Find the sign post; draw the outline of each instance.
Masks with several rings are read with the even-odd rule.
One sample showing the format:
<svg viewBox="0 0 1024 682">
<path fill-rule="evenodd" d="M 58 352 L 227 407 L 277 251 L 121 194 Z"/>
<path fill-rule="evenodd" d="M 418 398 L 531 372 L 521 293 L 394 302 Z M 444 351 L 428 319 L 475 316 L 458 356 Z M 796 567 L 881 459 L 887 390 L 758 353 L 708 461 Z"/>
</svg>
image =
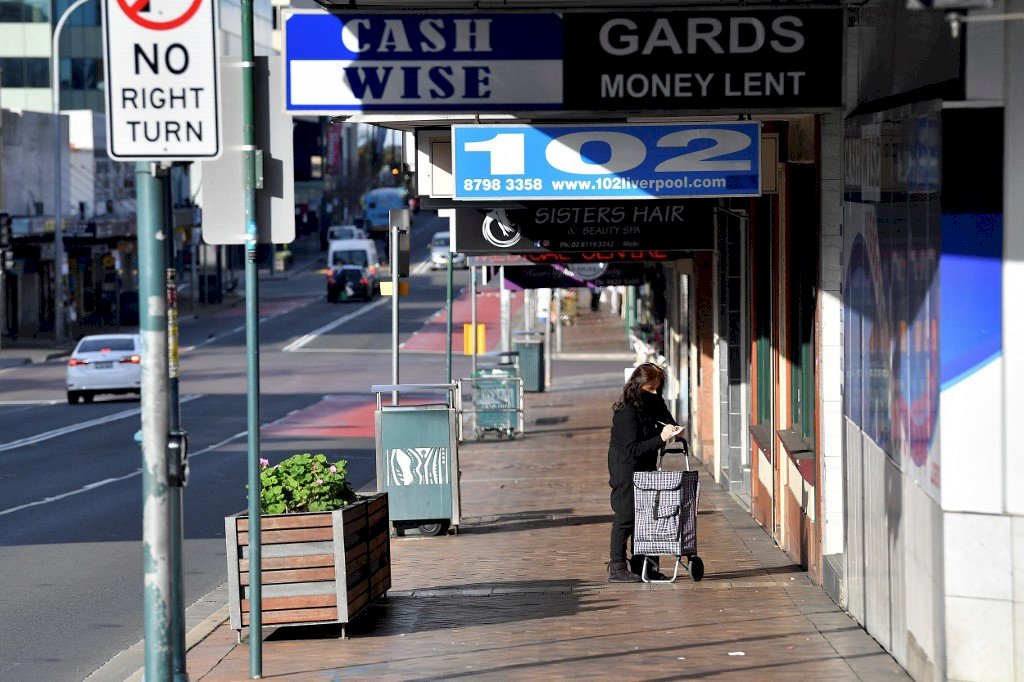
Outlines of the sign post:
<svg viewBox="0 0 1024 682">
<path fill-rule="evenodd" d="M 218 90 L 217 9 L 214 0 L 103 0 L 103 36 L 105 54 L 107 135 L 108 156 L 117 161 L 136 161 L 140 308 L 140 332 L 143 340 L 142 409 L 145 678 L 187 680 L 183 621 L 181 495 L 184 477 L 170 474 L 170 458 L 184 457 L 184 441 L 170 434 L 178 416 L 169 376 L 174 355 L 169 356 L 168 331 L 168 292 L 165 281 L 166 242 L 171 230 L 165 203 L 169 195 L 167 166 L 172 162 L 216 158 L 222 149 Z"/>
</svg>

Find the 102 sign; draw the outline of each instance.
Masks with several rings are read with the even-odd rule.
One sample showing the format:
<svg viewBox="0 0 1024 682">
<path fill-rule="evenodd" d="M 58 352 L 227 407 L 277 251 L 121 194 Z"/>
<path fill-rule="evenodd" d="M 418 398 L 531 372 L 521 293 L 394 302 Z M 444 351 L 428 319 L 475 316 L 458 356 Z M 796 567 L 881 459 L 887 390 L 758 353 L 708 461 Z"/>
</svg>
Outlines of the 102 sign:
<svg viewBox="0 0 1024 682">
<path fill-rule="evenodd" d="M 756 122 L 702 123 L 573 126 L 453 126 L 455 199 L 478 201 L 574 199 L 628 199 L 760 196 L 760 124 Z"/>
</svg>

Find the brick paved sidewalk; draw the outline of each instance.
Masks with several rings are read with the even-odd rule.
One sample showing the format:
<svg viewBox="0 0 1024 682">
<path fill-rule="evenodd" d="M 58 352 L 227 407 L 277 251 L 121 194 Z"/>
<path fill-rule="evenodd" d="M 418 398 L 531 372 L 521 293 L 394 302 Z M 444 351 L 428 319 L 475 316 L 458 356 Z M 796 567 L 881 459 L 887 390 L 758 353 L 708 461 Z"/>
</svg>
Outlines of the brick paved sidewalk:
<svg viewBox="0 0 1024 682">
<path fill-rule="evenodd" d="M 373 607 L 365 618 L 349 627 L 350 640 L 337 640 L 338 628 L 285 628 L 268 634 L 264 647 L 264 677 L 275 679 L 430 679 L 464 677 L 499 679 L 671 679 L 689 677 L 879 679 L 906 678 L 904 670 L 789 559 L 735 502 L 703 473 L 697 542 L 708 574 L 697 584 L 684 575 L 675 585 L 608 585 L 605 566 L 611 518 L 606 463 L 610 408 L 621 386 L 621 372 L 608 363 L 595 363 L 587 376 L 559 374 L 549 393 L 527 395 L 527 437 L 517 442 L 468 442 L 461 447 L 463 511 L 462 533 L 444 538 L 407 537 L 392 539 L 394 585 L 387 602 Z M 248 647 L 235 644 L 235 633 L 223 625 L 188 654 L 192 680 L 241 680 L 248 677 Z M 680 468 L 681 461 L 666 461 L 666 468 Z"/>
</svg>

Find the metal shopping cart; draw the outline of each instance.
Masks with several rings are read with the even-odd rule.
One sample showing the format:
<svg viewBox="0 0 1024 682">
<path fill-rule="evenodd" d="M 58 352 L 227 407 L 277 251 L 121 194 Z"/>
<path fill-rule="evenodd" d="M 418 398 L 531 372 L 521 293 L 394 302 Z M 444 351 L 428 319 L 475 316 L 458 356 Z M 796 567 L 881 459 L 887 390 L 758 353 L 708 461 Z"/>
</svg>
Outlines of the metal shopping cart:
<svg viewBox="0 0 1024 682">
<path fill-rule="evenodd" d="M 504 436 L 511 440 L 522 435 L 524 430 L 523 399 L 523 378 L 499 368 L 478 370 L 472 377 L 462 380 L 472 386 L 472 406 L 474 436 L 478 441 L 488 433 Z"/>
</svg>

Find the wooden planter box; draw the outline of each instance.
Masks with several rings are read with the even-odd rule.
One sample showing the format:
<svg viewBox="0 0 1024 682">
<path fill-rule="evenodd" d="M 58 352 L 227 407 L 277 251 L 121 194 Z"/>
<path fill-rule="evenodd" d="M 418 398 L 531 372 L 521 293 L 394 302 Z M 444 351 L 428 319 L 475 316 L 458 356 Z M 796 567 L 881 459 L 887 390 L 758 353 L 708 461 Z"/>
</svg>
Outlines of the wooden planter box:
<svg viewBox="0 0 1024 682">
<path fill-rule="evenodd" d="M 336 511 L 261 516 L 262 558 L 262 625 L 273 627 L 337 623 L 343 626 L 391 587 L 388 505 L 386 493 L 377 493 Z M 238 631 L 249 625 L 249 546 L 247 513 L 243 513 L 225 518 L 230 617 L 231 627 Z"/>
</svg>

